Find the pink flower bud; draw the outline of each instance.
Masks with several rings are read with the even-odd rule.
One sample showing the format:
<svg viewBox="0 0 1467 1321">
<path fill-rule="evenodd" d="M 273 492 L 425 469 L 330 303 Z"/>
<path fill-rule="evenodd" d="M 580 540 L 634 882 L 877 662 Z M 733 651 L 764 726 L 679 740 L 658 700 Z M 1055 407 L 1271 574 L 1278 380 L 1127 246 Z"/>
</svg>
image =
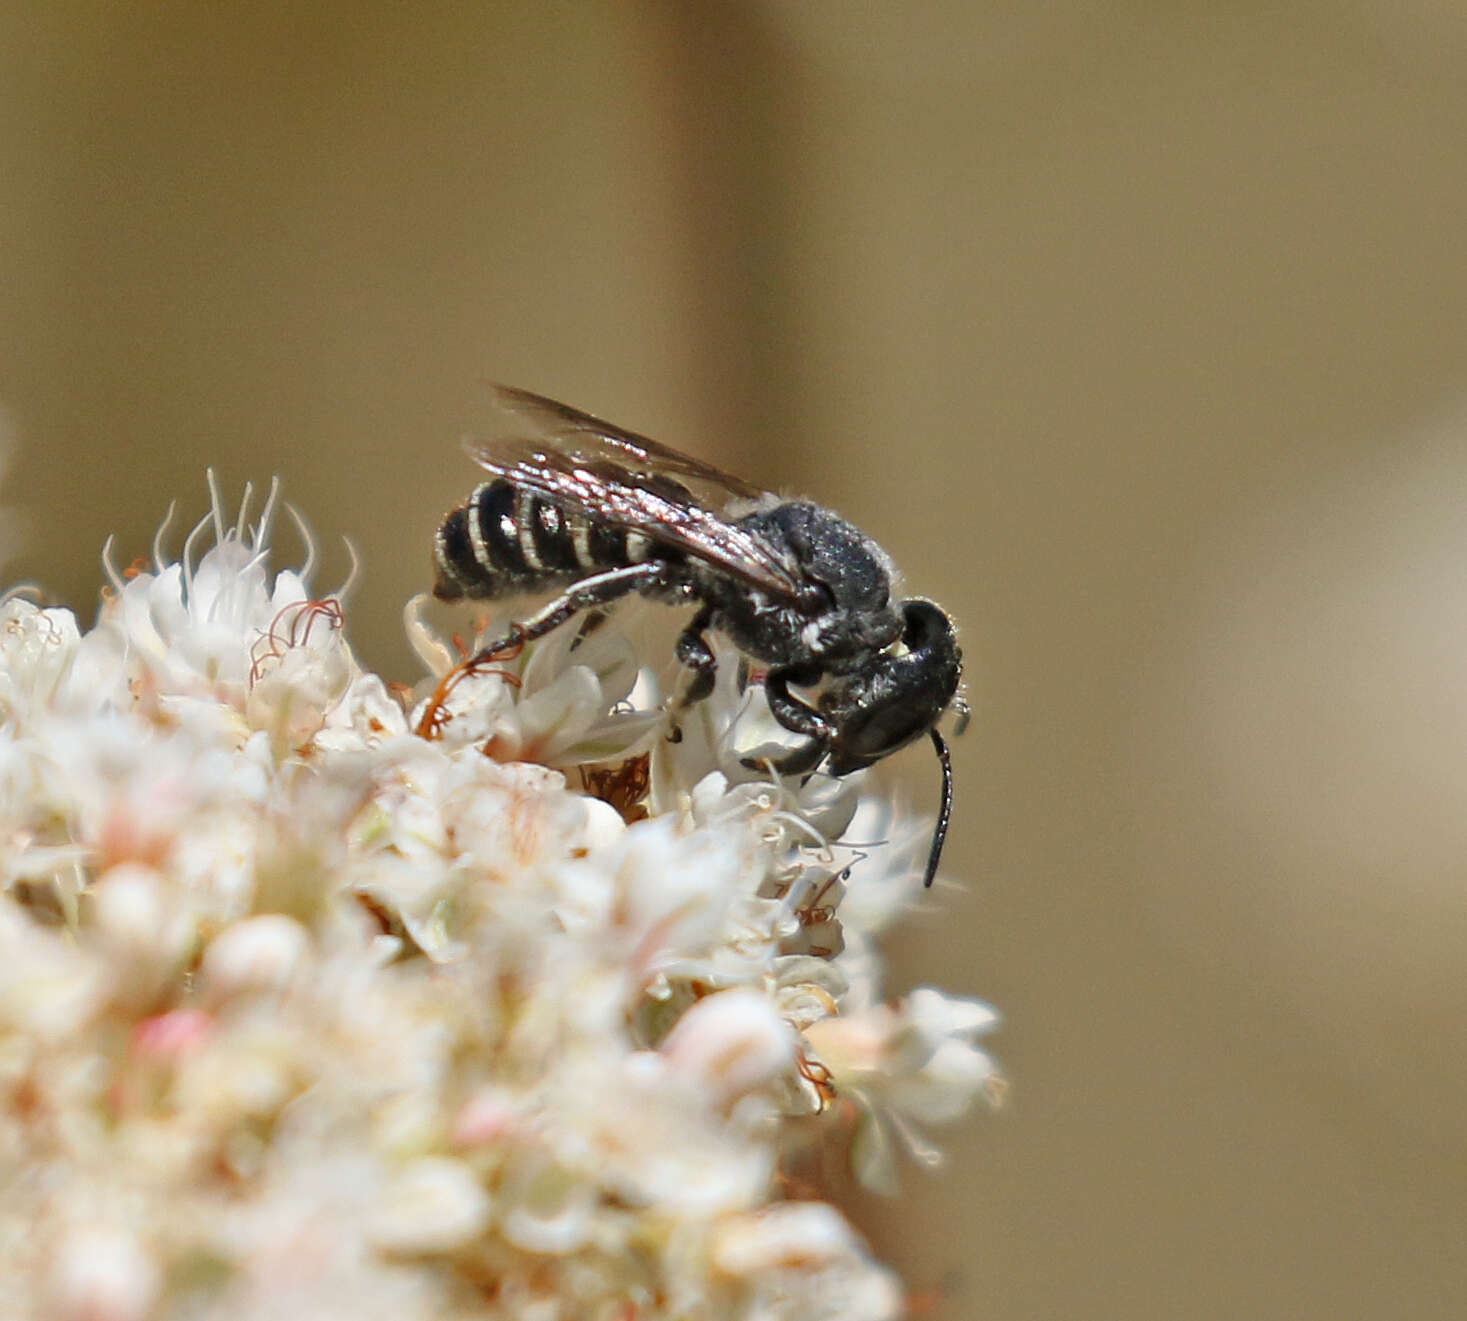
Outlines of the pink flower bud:
<svg viewBox="0 0 1467 1321">
<path fill-rule="evenodd" d="M 744 987 L 709 995 L 695 1004 L 681 1017 L 663 1043 L 662 1053 L 673 1069 L 696 1078 L 720 1101 L 726 1103 L 759 1087 L 793 1067 L 795 1051 L 794 1033 L 763 994 Z"/>
</svg>

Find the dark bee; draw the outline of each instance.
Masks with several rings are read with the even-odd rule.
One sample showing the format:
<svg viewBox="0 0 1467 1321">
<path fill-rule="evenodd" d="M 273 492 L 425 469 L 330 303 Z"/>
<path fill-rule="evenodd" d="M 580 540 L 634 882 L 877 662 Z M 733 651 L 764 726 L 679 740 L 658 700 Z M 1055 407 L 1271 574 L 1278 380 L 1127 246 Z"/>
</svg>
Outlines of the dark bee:
<svg viewBox="0 0 1467 1321">
<path fill-rule="evenodd" d="M 499 387 L 496 398 L 519 425 L 507 438 L 467 445 L 473 458 L 495 477 L 477 488 L 467 502 L 447 515 L 436 537 L 436 597 L 446 600 L 561 591 L 555 600 L 469 662 L 482 665 L 576 616 L 634 592 L 669 604 L 699 607 L 676 643 L 677 659 L 694 673 L 682 703 L 698 702 L 712 691 L 717 662 L 704 634 L 716 628 L 746 655 L 768 667 L 763 686 L 778 723 L 809 741 L 775 765 L 781 773 L 806 774 L 823 760 L 836 777 L 867 767 L 926 733 L 937 751 L 943 775 L 942 802 L 923 883 L 933 881 L 950 818 L 952 797 L 950 756 L 935 724 L 955 699 L 962 662 L 951 621 L 934 603 L 918 598 L 892 601 L 894 566 L 879 545 L 839 516 L 810 502 L 783 499 L 646 438 L 527 391 Z M 812 704 L 790 691 L 821 686 Z"/>
</svg>

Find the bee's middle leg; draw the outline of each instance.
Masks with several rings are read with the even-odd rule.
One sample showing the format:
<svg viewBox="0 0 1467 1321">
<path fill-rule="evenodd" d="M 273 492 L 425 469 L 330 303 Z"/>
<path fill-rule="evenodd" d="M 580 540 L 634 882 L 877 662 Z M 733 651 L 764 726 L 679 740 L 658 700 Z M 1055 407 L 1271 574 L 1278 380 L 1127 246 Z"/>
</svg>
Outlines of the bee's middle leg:
<svg viewBox="0 0 1467 1321">
<path fill-rule="evenodd" d="M 711 622 L 713 610 L 705 605 L 679 636 L 675 648 L 676 657 L 680 664 L 693 672 L 692 677 L 675 704 L 675 710 L 680 712 L 708 697 L 713 692 L 717 671 L 717 661 L 704 635 Z"/>
</svg>

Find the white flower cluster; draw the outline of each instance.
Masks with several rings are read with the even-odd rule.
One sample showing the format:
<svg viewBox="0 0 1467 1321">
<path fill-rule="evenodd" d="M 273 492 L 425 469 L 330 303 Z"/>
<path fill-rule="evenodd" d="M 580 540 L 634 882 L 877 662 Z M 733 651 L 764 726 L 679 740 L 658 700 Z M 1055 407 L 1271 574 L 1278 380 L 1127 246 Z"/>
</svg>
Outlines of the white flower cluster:
<svg viewBox="0 0 1467 1321">
<path fill-rule="evenodd" d="M 347 647 L 340 594 L 313 599 L 307 570 L 269 572 L 269 521 L 225 523 L 215 500 L 207 552 L 116 574 L 94 630 L 14 593 L 0 605 L 0 1262 L 5 1316 L 20 1321 L 195 1321 L 713 1318 L 872 1321 L 902 1312 L 900 1287 L 802 1173 L 812 1148 L 850 1150 L 867 1182 L 888 1182 L 891 1137 L 920 1146 L 914 1124 L 951 1119 L 998 1082 L 975 1038 L 994 1022 L 987 1007 L 925 989 L 884 1004 L 871 936 L 914 892 L 925 840 L 850 779 L 787 784 L 746 764 L 782 735 L 728 656 L 714 697 L 677 719 L 624 633 L 570 626 L 513 660 L 471 673 L 410 610 L 410 634 L 433 673 L 413 694 L 362 670 Z"/>
</svg>

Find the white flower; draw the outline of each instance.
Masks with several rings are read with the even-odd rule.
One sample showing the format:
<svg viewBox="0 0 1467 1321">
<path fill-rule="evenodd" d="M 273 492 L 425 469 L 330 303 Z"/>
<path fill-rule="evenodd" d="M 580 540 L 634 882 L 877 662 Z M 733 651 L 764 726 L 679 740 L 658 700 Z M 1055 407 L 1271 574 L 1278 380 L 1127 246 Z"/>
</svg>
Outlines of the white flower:
<svg viewBox="0 0 1467 1321">
<path fill-rule="evenodd" d="M 284 991 L 299 970 L 307 954 L 310 936 L 301 923 L 283 914 L 265 914 L 239 920 L 217 935 L 205 950 L 200 964 L 199 977 L 202 988 L 212 998 L 224 998 L 260 991 Z"/>
<path fill-rule="evenodd" d="M 472 1244 L 483 1234 L 489 1222 L 490 1204 L 488 1194 L 470 1169 L 461 1161 L 441 1156 L 423 1156 L 411 1162 L 399 1171 L 387 1189 L 368 1232 L 374 1243 L 389 1252 L 400 1254 L 429 1254 L 449 1252 Z"/>
<path fill-rule="evenodd" d="M 414 725 L 455 747 L 473 743 L 500 761 L 533 761 L 547 766 L 566 767 L 625 759 L 649 745 L 664 723 L 658 710 L 634 710 L 626 703 L 642 675 L 635 654 L 625 637 L 604 629 L 585 635 L 570 626 L 500 658 L 480 670 L 465 670 L 423 620 L 424 596 L 411 601 L 406 616 L 410 639 L 436 681 L 414 713 Z M 472 643 L 473 652 L 508 632 L 510 620 L 501 616 L 484 624 Z"/>
<path fill-rule="evenodd" d="M 0 605 L 0 708 L 10 720 L 21 724 L 51 703 L 81 639 L 73 614 L 66 609 L 44 609 L 20 596 L 12 595 Z"/>
<path fill-rule="evenodd" d="M 887 1135 L 954 1118 L 997 1079 L 975 1039 L 995 1021 L 986 1007 L 924 989 L 886 1006 L 875 938 L 920 885 L 921 830 L 893 821 L 858 777 L 780 776 L 771 765 L 796 744 L 725 648 L 713 697 L 687 710 L 653 675 L 663 656 L 610 621 L 588 632 L 571 625 L 487 667 L 464 667 L 411 608 L 408 631 L 431 673 L 414 692 L 361 670 L 348 647 L 343 592 L 317 593 L 309 570 L 270 569 L 272 495 L 256 524 L 214 510 L 171 563 L 158 538 L 152 568 L 114 577 L 95 628 L 13 593 L 0 599 L 0 1188 L 0 1257 L 8 1317 L 275 1321 L 277 1317 L 458 1318 L 888 1318 L 900 1313 L 900 1292 L 832 1204 L 782 1200 L 781 1166 L 804 1142 L 847 1143 L 844 1098 L 868 1116 L 853 1153 L 865 1174 Z M 509 627 L 500 617 L 472 645 Z"/>
<path fill-rule="evenodd" d="M 893 1129 L 917 1158 L 934 1165 L 940 1155 L 926 1143 L 915 1123 L 947 1122 L 964 1113 L 981 1093 L 996 1101 L 1002 1096 L 1002 1081 L 992 1058 L 973 1042 L 998 1024 L 998 1014 L 980 1001 L 948 996 L 932 988 L 918 988 L 897 1006 L 876 1005 L 859 1012 L 812 1022 L 805 1030 L 805 1038 L 838 1093 L 860 1100 L 868 1112 L 854 1152 L 857 1174 L 871 1187 L 889 1191 L 895 1187 L 889 1141 Z"/>
<path fill-rule="evenodd" d="M 91 1226 L 74 1228 L 57 1244 L 48 1283 L 48 1302 L 56 1321 L 145 1321 L 152 1313 L 162 1285 L 156 1264 L 134 1236 L 122 1230 Z"/>
<path fill-rule="evenodd" d="M 722 1225 L 713 1245 L 716 1269 L 744 1285 L 757 1301 L 750 1309 L 752 1316 L 766 1315 L 762 1309 L 780 1309 L 772 1314 L 859 1321 L 879 1321 L 900 1315 L 901 1294 L 890 1274 L 872 1267 L 843 1218 L 830 1206 L 818 1203 L 787 1203 L 770 1207 L 757 1214 L 734 1218 Z"/>
<path fill-rule="evenodd" d="M 749 988 L 737 988 L 707 996 L 685 1011 L 661 1044 L 662 1054 L 676 1070 L 702 1085 L 716 1104 L 727 1104 L 789 1072 L 794 1062 L 795 1033 L 768 997 Z"/>
</svg>

